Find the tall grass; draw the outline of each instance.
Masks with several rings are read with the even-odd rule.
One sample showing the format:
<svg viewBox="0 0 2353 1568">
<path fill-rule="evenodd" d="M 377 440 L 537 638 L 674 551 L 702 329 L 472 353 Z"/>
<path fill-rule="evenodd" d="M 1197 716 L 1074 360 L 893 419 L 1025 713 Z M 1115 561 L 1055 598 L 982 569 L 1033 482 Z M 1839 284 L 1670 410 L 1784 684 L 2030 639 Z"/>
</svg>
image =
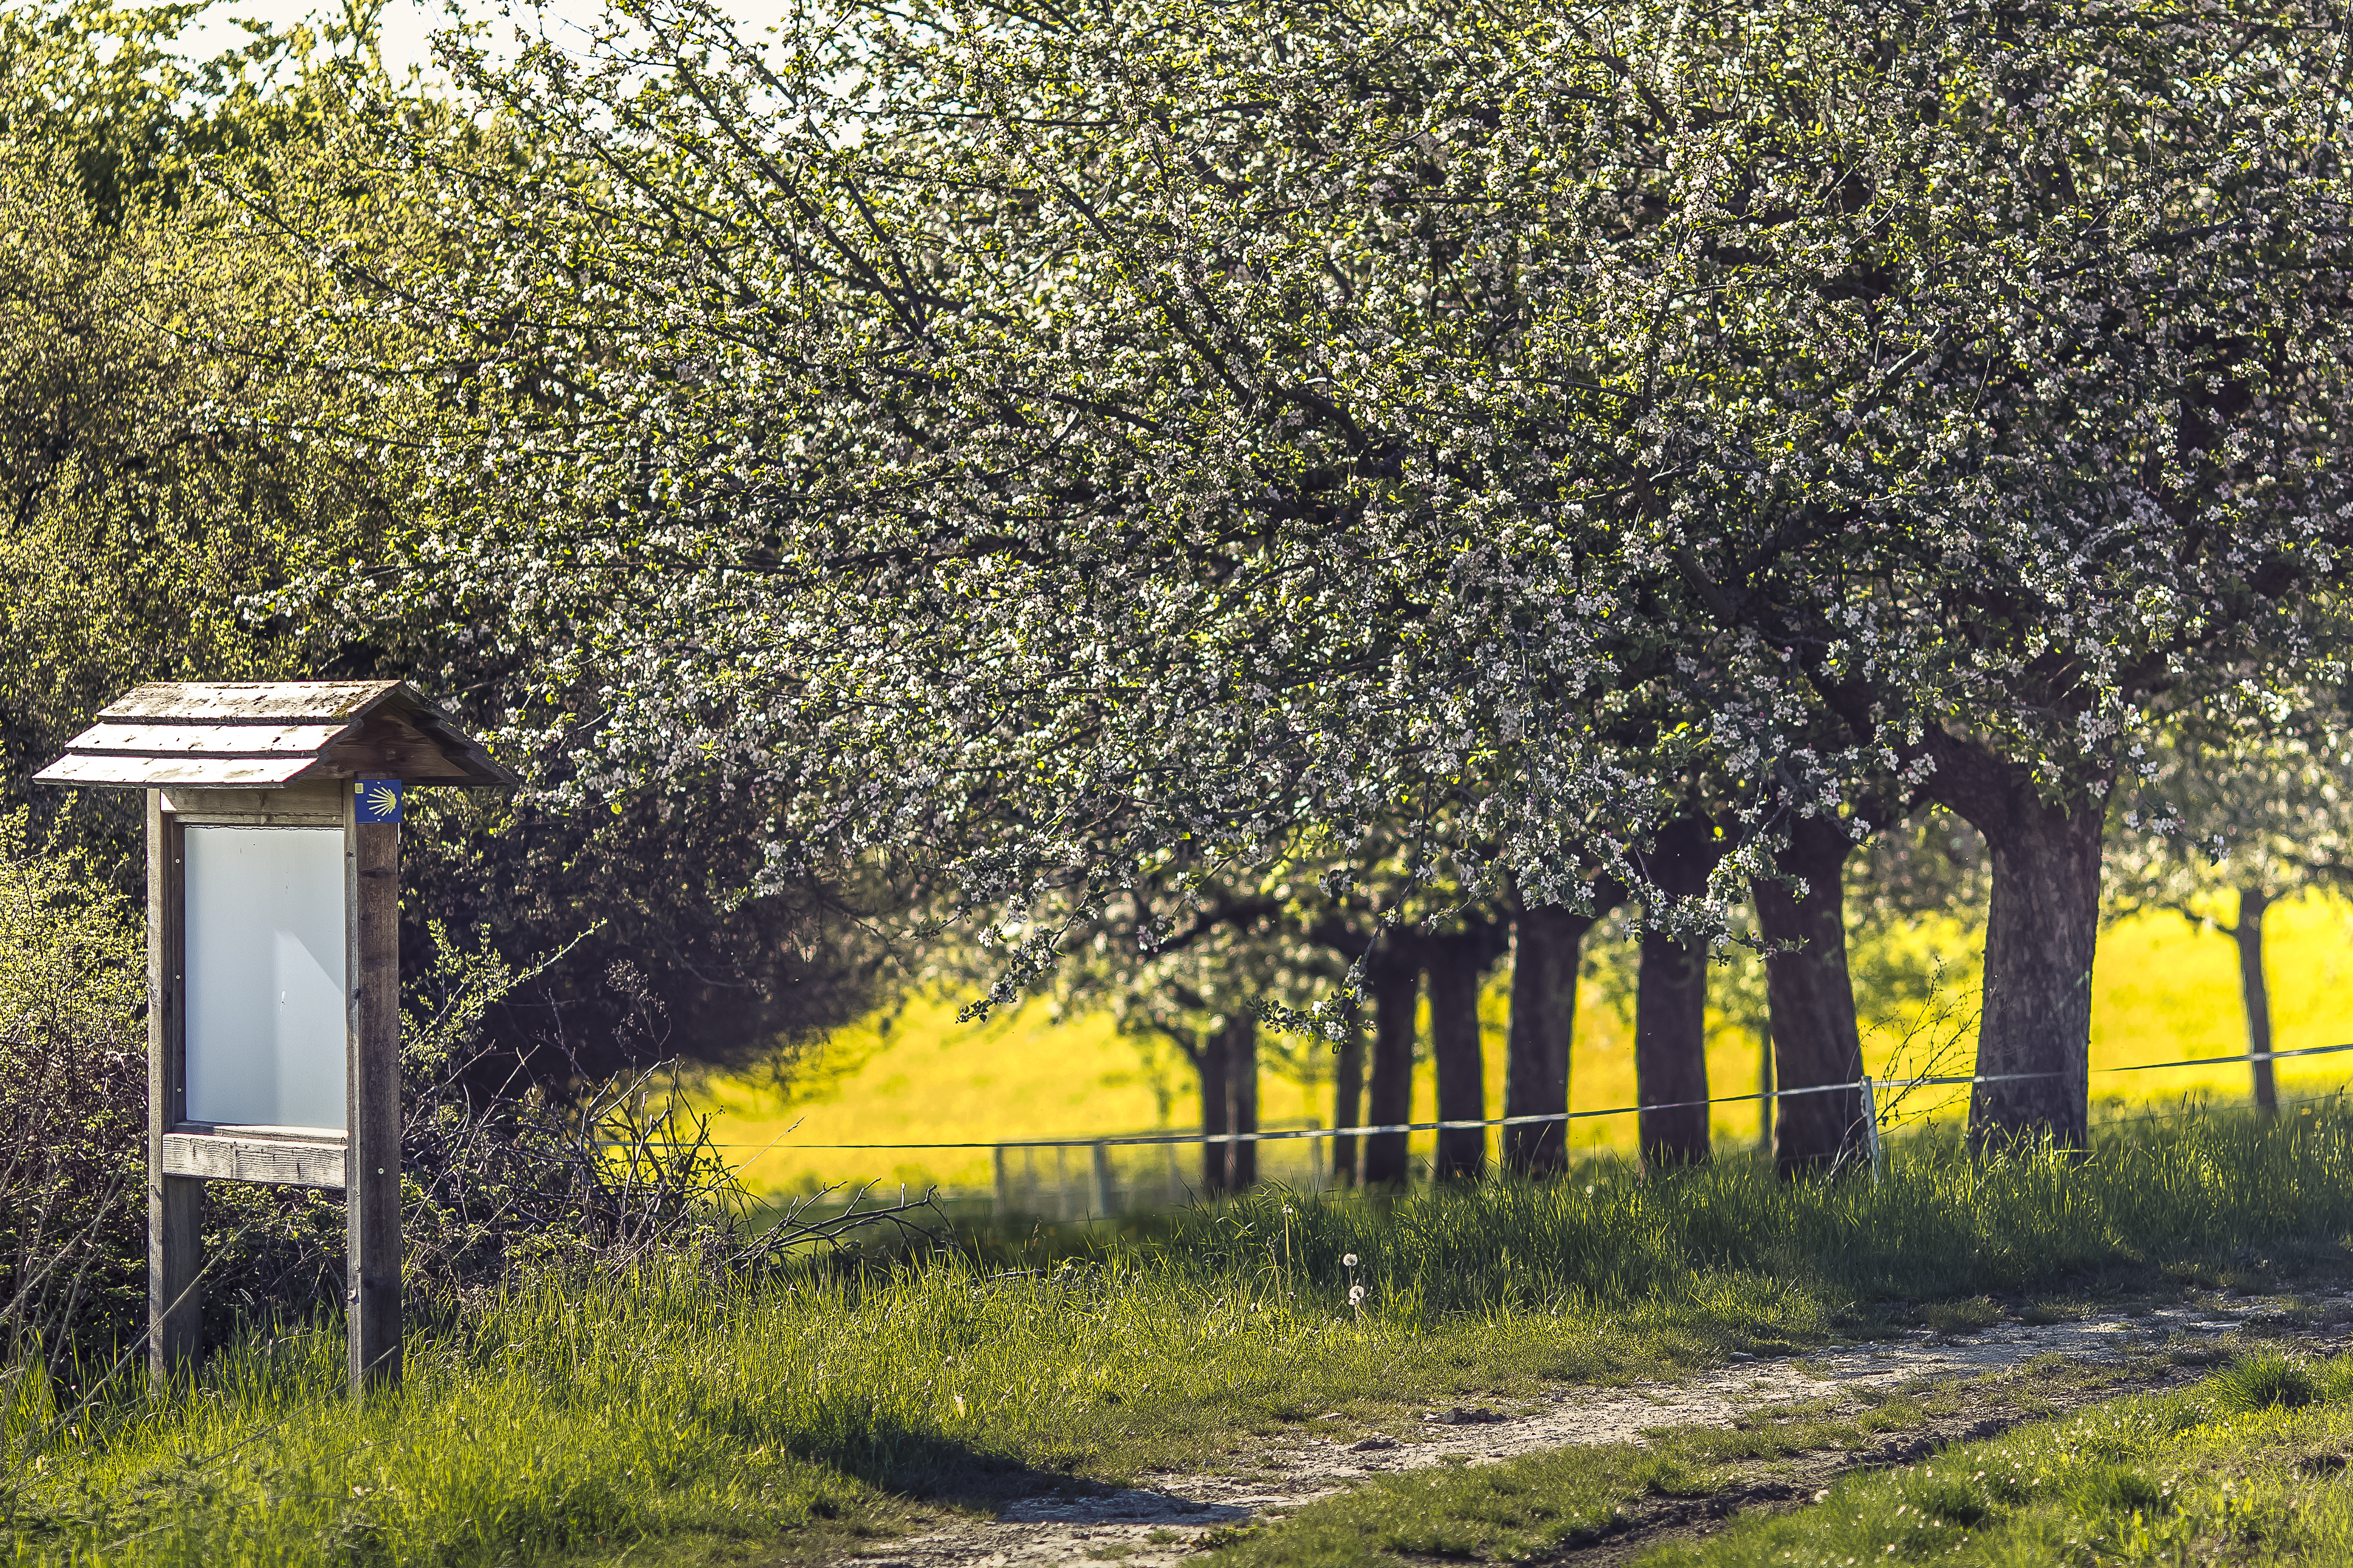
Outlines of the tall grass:
<svg viewBox="0 0 2353 1568">
<path fill-rule="evenodd" d="M 1545 1379 L 1608 1379 L 1711 1362 L 1731 1347 L 1811 1342 L 1875 1300 L 1978 1293 L 2126 1270 L 2136 1279 L 2248 1277 L 2267 1264 L 2334 1265 L 2353 1213 L 2353 1114 L 2333 1107 L 2274 1128 L 2233 1117 L 2112 1129 L 2088 1161 L 2032 1156 L 1980 1163 L 1944 1142 L 1901 1144 L 1884 1179 L 1788 1188 L 1746 1163 L 1646 1182 L 1609 1166 L 1546 1187 L 1495 1185 L 1381 1202 L 1256 1197 L 1028 1268 L 966 1252 L 799 1270 L 723 1285 L 680 1263 L 651 1263 L 623 1278 L 520 1282 L 411 1345 L 405 1387 L 356 1407 L 341 1396 L 340 1338 L 329 1329 L 247 1338 L 215 1354 L 197 1380 L 153 1398 L 129 1389 L 79 1411 L 34 1367 L 1 1384 L 0 1562 L 157 1564 L 524 1563 L 659 1540 L 664 1560 L 853 1526 L 885 1528 L 904 1496 L 986 1498 L 1076 1471 L 1112 1479 L 1342 1407 L 1374 1415 L 1402 1402 Z M 1361 1319 L 1345 1301 L 1348 1253 L 1370 1294 Z"/>
<path fill-rule="evenodd" d="M 1563 1183 L 1428 1189 L 1394 1202 L 1307 1204 L 1264 1197 L 1177 1216 L 1157 1245 L 1161 1267 L 1189 1271 L 1283 1268 L 1329 1296 L 1345 1254 L 1356 1253 L 1379 1311 L 1418 1324 L 1453 1312 L 1689 1297 L 1746 1275 L 1841 1306 L 2021 1289 L 2063 1278 L 2154 1268 L 2214 1284 L 2257 1279 L 2269 1269 L 2343 1258 L 2353 1223 L 2353 1107 L 2335 1099 L 2272 1124 L 2238 1111 L 2139 1118 L 2105 1126 L 2088 1158 L 2042 1152 L 1991 1161 L 1969 1155 L 1952 1129 L 1931 1129 L 1894 1142 L 1883 1178 L 1859 1172 L 1838 1183 L 1782 1184 L 1761 1163 L 1740 1160 L 1644 1180 L 1624 1163 L 1604 1162 Z"/>
<path fill-rule="evenodd" d="M 1585 1377 L 1700 1361 L 1778 1304 L 1718 1291 L 1620 1323 L 1597 1309 L 1529 1313 L 1504 1306 L 1426 1331 L 1333 1310 L 1320 1289 L 1286 1290 L 1280 1274 L 1124 1256 L 1015 1272 L 946 1255 L 868 1274 L 845 1270 L 719 1290 L 686 1267 L 649 1268 L 597 1283 L 540 1281 L 490 1300 L 461 1329 L 411 1342 L 404 1387 L 354 1410 L 342 1398 L 341 1338 L 320 1329 L 242 1342 L 213 1357 L 196 1384 L 72 1418 L 37 1379 L 24 1384 L 7 1422 L 22 1483 L 0 1510 L 25 1562 L 67 1561 L 77 1548 L 114 1563 L 203 1565 L 383 1559 L 406 1563 L 489 1563 L 649 1535 L 771 1536 L 895 1494 L 976 1495 L 1204 1458 L 1240 1430 L 1267 1430 L 1334 1408 L 1529 1376 Z M 1788 1300 L 1778 1332 L 1819 1331 L 1808 1303 Z"/>
</svg>

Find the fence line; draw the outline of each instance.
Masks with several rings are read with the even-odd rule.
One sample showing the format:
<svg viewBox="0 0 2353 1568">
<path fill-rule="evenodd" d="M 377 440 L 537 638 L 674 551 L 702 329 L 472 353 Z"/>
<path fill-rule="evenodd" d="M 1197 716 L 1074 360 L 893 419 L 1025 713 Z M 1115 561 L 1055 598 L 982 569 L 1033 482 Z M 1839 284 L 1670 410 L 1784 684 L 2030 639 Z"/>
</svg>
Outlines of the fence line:
<svg viewBox="0 0 2353 1568">
<path fill-rule="evenodd" d="M 797 1143 L 710 1143 L 705 1147 L 829 1151 L 991 1151 L 991 1207 L 1000 1219 L 1019 1215 L 1066 1221 L 1106 1217 L 1142 1205 L 1186 1203 L 1198 1195 L 1179 1170 L 1175 1151 L 1183 1146 L 1304 1143 L 1305 1169 L 1286 1178 L 1320 1192 L 1328 1172 L 1324 1141 L 1343 1138 L 1548 1124 L 1656 1110 L 1744 1103 L 1859 1089 L 1862 1098 L 1868 1164 L 1876 1176 L 1884 1159 L 1879 1135 L 1885 1091 L 1917 1088 L 2036 1080 L 2066 1075 L 2040 1072 L 1874 1078 L 1672 1102 L 1482 1119 L 1451 1119 L 1330 1128 L 1282 1128 L 1247 1132 L 1166 1132 L 1049 1139 L 916 1142 Z M 2242 1054 L 2089 1069 L 2102 1074 L 2330 1055 L 2353 1050 L 2353 1043 L 2283 1051 Z M 1113 1162 L 1113 1152 L 1141 1152 L 1159 1149 L 1160 1160 Z M 1069 1152 L 1088 1151 L 1073 1181 Z M 1040 1155 L 1051 1154 L 1051 1173 L 1040 1169 Z"/>
<path fill-rule="evenodd" d="M 2055 1072 L 1978 1075 L 1930 1075 L 1902 1079 L 1867 1077 L 1844 1082 L 1681 1101 L 1506 1117 L 1229 1133 L 1180 1132 L 1050 1139 L 914 1142 L 790 1143 L 795 1151 L 882 1151 L 891 1150 L 1060 1149 L 1248 1142 L 1323 1139 L 1539 1124 L 1710 1105 L 1741 1103 L 1856 1089 L 1873 1096 L 1888 1089 L 2042 1079 L 2066 1075 Z M 2353 1042 L 2333 1046 L 2088 1069 L 2101 1074 L 2307 1057 L 2353 1051 Z M 712 1147 L 755 1147 L 749 1143 L 720 1143 Z M 780 1140 L 758 1147 L 781 1146 Z"/>
</svg>

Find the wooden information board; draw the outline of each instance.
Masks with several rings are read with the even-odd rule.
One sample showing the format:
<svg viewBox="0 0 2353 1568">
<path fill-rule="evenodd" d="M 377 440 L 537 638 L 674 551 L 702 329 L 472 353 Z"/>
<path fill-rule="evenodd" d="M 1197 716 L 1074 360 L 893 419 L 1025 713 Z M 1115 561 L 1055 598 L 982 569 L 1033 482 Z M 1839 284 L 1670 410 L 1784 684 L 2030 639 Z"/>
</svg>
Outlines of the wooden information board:
<svg viewBox="0 0 2353 1568">
<path fill-rule="evenodd" d="M 202 1194 L 207 1180 L 269 1183 L 342 1190 L 346 1203 L 346 1318 L 353 1390 L 397 1382 L 401 1356 L 399 837 L 406 788 L 442 784 L 512 789 L 518 780 L 403 681 L 155 684 L 127 692 L 36 780 L 80 787 L 142 787 L 147 797 L 149 996 L 149 1362 L 159 1382 L 187 1367 L 202 1351 Z"/>
</svg>

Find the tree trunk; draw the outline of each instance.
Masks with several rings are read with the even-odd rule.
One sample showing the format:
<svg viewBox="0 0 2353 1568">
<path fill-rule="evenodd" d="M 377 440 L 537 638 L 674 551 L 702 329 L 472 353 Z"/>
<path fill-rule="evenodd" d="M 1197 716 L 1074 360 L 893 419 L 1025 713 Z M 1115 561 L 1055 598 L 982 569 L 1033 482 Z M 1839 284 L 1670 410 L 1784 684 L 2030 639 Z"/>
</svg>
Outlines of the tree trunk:
<svg viewBox="0 0 2353 1568">
<path fill-rule="evenodd" d="M 1212 1138 L 1230 1131 L 1230 1104 L 1226 1058 L 1226 1037 L 1222 1031 L 1212 1031 L 1201 1037 L 1195 1061 L 1201 1086 L 1201 1126 L 1205 1138 Z M 1205 1195 L 1214 1196 L 1228 1192 L 1229 1142 L 1203 1142 L 1201 1184 Z"/>
<path fill-rule="evenodd" d="M 1426 962 L 1431 1021 L 1431 1041 L 1439 1121 L 1484 1121 L 1483 1069 L 1478 1004 L 1488 938 L 1483 934 L 1449 936 L 1428 942 Z M 1487 1130 L 1480 1126 L 1440 1130 L 1437 1135 L 1435 1174 L 1440 1180 L 1477 1180 L 1483 1168 Z"/>
<path fill-rule="evenodd" d="M 1773 1147 L 1774 1093 L 1776 1083 L 1774 1066 L 1774 1036 L 1769 1025 L 1759 1035 L 1758 1085 L 1760 1110 L 1757 1149 L 1760 1154 L 1769 1154 Z"/>
<path fill-rule="evenodd" d="M 1516 919 L 1504 1111 L 1504 1117 L 1561 1115 L 1567 1110 L 1581 944 L 1586 933 L 1609 905 L 1597 893 L 1595 913 L 1585 916 L 1558 904 L 1524 909 Z M 1567 1169 L 1567 1126 L 1558 1121 L 1505 1127 L 1503 1140 L 1504 1167 L 1514 1174 L 1535 1178 L 1557 1173 Z"/>
<path fill-rule="evenodd" d="M 1971 742 L 1930 730 L 1937 767 L 1929 783 L 1936 798 L 1975 826 L 1988 841 L 1991 875 L 1977 1071 L 2003 1081 L 1977 1083 L 1971 1098 L 1969 1139 L 1978 1148 L 2049 1136 L 2062 1149 L 2083 1150 L 2088 1140 L 2088 1055 L 2092 974 L 2097 931 L 2104 801 L 2087 790 L 2074 801 L 2053 805 L 2041 799 L 2031 771 Z"/>
<path fill-rule="evenodd" d="M 1855 846 L 1837 823 L 1810 816 L 1794 823 L 1788 847 L 1778 857 L 1778 869 L 1808 883 L 1802 899 L 1788 883 L 1760 878 L 1751 887 L 1761 934 L 1770 944 L 1796 943 L 1796 951 L 1769 951 L 1765 961 L 1775 1064 L 1782 1097 L 1776 1103 L 1776 1169 L 1784 1178 L 1832 1168 L 1867 1157 L 1862 1089 L 1791 1095 L 1790 1090 L 1857 1081 L 1862 1069 L 1856 1010 L 1846 958 L 1841 868 Z"/>
<path fill-rule="evenodd" d="M 1419 986 L 1418 964 L 1394 951 L 1377 954 L 1367 968 L 1375 1006 L 1375 1026 L 1367 1116 L 1371 1125 L 1394 1125 L 1410 1121 L 1413 1054 Z M 1367 1185 L 1404 1185 L 1409 1176 L 1408 1133 L 1370 1134 L 1366 1140 L 1363 1179 Z"/>
<path fill-rule="evenodd" d="M 1365 1041 L 1359 1021 L 1352 1017 L 1336 1055 L 1334 1107 L 1334 1127 L 1342 1129 L 1359 1125 L 1363 1106 Z M 1333 1176 L 1335 1186 L 1345 1187 L 1357 1184 L 1359 1139 L 1343 1134 L 1334 1139 Z"/>
<path fill-rule="evenodd" d="M 2250 1055 L 2255 1103 L 2265 1117 L 2277 1117 L 2278 1104 L 2273 1052 L 2273 1037 L 2263 953 L 2263 923 L 2272 898 L 2261 888 L 2241 887 L 2236 924 L 2231 931 L 2238 950 Z"/>
<path fill-rule="evenodd" d="M 1707 1162 L 1710 1156 L 1705 1047 L 1706 953 L 1647 926 L 1641 942 L 1636 1005 L 1635 1047 L 1640 1148 L 1646 1169 Z M 1662 892 L 1683 896 L 1703 894 L 1716 851 L 1710 824 L 1683 818 L 1660 831 L 1649 870 Z"/>
<path fill-rule="evenodd" d="M 1258 1131 L 1259 1067 L 1255 1019 L 1246 1016 L 1234 1018 L 1223 1030 L 1229 1131 L 1239 1134 Z M 1229 1192 L 1243 1192 L 1255 1185 L 1258 1180 L 1257 1142 L 1238 1141 L 1226 1145 L 1230 1152 L 1227 1170 Z"/>
</svg>

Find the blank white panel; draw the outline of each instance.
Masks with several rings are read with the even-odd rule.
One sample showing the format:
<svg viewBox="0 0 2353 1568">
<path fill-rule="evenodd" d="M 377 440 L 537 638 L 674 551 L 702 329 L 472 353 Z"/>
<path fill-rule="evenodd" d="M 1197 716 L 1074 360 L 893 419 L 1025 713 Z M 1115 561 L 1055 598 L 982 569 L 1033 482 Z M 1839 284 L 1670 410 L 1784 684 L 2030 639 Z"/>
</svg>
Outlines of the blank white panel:
<svg viewBox="0 0 2353 1568">
<path fill-rule="evenodd" d="M 345 955 L 343 834 L 338 829 L 191 826 L 185 830 L 185 877 L 187 1114 L 194 1121 L 345 1129 Z"/>
</svg>

